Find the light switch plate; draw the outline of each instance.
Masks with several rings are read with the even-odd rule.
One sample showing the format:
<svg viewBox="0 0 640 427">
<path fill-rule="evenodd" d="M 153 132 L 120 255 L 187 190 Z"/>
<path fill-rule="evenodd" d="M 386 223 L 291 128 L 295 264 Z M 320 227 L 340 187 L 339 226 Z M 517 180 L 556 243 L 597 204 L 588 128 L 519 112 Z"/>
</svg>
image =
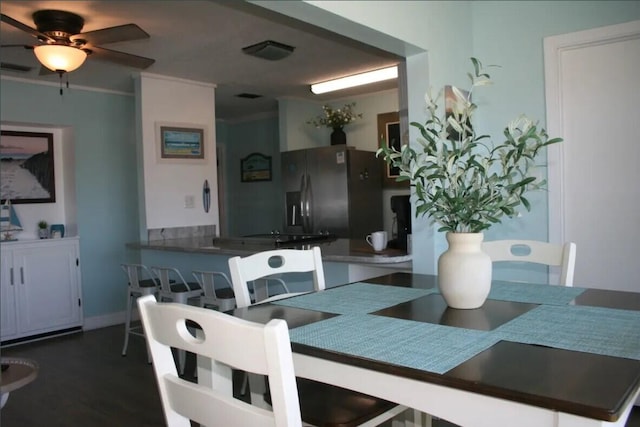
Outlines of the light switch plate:
<svg viewBox="0 0 640 427">
<path fill-rule="evenodd" d="M 184 201 L 184 207 L 187 209 L 193 209 L 195 206 L 195 196 L 193 195 L 186 195 Z"/>
</svg>

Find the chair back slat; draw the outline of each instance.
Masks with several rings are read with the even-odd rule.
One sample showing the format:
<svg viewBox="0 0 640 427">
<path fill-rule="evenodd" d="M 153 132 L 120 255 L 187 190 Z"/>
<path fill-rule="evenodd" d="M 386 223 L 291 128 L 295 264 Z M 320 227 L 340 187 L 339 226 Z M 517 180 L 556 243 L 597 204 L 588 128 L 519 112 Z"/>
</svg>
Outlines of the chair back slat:
<svg viewBox="0 0 640 427">
<path fill-rule="evenodd" d="M 159 289 L 159 284 L 150 269 L 146 265 L 140 264 L 121 264 L 121 266 L 128 278 L 128 285 L 131 291 L 141 294 L 149 293 L 149 288 L 154 288 Z"/>
<path fill-rule="evenodd" d="M 482 244 L 483 251 L 488 254 L 493 262 L 511 261 L 535 263 L 550 266 L 555 266 L 560 267 L 560 284 L 566 286 L 573 286 L 573 275 L 575 267 L 576 245 L 570 242 L 563 244 L 555 244 L 546 242 L 527 240 L 499 240 L 497 241 L 487 241 Z"/>
<path fill-rule="evenodd" d="M 313 276 L 313 286 L 316 291 L 325 290 L 325 281 L 321 253 L 317 246 L 311 249 L 305 250 L 282 249 L 261 252 L 245 257 L 234 257 L 229 259 L 231 278 L 236 298 L 236 305 L 240 308 L 250 306 L 251 302 L 248 283 L 256 280 L 277 274 L 300 272 L 311 272 Z"/>
<path fill-rule="evenodd" d="M 152 295 L 138 299 L 141 317 L 151 352 L 166 420 L 169 426 L 190 427 L 189 419 L 208 426 L 250 425 L 255 426 L 301 426 L 300 415 L 288 330 L 285 320 L 275 319 L 264 325 L 251 322 L 215 311 L 176 303 L 158 303 Z M 228 384 L 215 383 L 217 376 L 212 376 L 214 382 L 210 388 L 181 379 L 178 375 L 171 351 L 172 347 L 194 353 L 199 356 L 245 371 L 268 376 L 272 393 L 277 393 L 277 405 L 274 400 L 273 412 L 259 409 L 233 397 Z M 195 337 L 187 330 L 187 325 L 197 325 L 198 332 Z"/>
</svg>

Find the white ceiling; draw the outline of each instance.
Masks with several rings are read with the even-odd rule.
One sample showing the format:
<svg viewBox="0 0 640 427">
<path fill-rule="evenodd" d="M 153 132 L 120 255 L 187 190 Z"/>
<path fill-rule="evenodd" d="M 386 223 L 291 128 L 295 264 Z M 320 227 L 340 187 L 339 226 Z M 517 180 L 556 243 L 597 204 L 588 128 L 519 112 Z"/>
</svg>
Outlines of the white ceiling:
<svg viewBox="0 0 640 427">
<path fill-rule="evenodd" d="M 40 9 L 57 9 L 73 12 L 85 18 L 84 32 L 130 23 L 137 24 L 150 35 L 149 39 L 108 44 L 102 47 L 156 59 L 155 63 L 144 71 L 151 73 L 216 84 L 216 112 L 219 119 L 233 120 L 277 110 L 276 98 L 292 98 L 316 100 L 321 102 L 338 97 L 358 95 L 397 87 L 395 81 L 319 96 L 309 92 L 309 85 L 316 82 L 399 63 L 402 59 L 390 53 L 348 39 L 311 25 L 282 16 L 242 1 L 221 2 L 213 1 L 7 1 L 3 0 L 0 4 L 1 13 L 35 28 L 31 14 Z M 80 69 L 68 74 L 71 90 L 74 85 L 95 87 L 132 93 L 135 69 L 102 61 L 90 56 Z M 34 67 L 30 72 L 14 72 L 2 70 L 3 75 L 57 83 L 60 79 L 56 74 L 39 76 L 40 67 L 31 50 L 14 47 L 2 47 L 0 51 L 1 62 Z M 272 40 L 294 46 L 295 52 L 281 61 L 270 61 L 245 55 L 240 49 L 265 40 Z M 0 26 L 0 40 L 2 44 L 37 44 L 34 37 L 3 22 Z M 255 93 L 264 97 L 251 100 L 235 97 L 240 93 Z"/>
</svg>

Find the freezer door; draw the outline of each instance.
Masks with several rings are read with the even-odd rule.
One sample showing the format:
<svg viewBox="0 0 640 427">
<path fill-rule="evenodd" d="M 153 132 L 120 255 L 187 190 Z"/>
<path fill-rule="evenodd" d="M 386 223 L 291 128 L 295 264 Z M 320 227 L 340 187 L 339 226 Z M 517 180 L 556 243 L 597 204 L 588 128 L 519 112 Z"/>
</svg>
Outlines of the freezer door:
<svg viewBox="0 0 640 427">
<path fill-rule="evenodd" d="M 285 217 L 283 225 L 284 232 L 289 233 L 298 233 L 309 232 L 303 229 L 303 225 L 305 221 L 305 212 L 306 158 L 305 150 L 296 150 L 298 151 L 283 152 L 281 155 L 281 165 L 283 189 L 285 196 Z"/>
</svg>

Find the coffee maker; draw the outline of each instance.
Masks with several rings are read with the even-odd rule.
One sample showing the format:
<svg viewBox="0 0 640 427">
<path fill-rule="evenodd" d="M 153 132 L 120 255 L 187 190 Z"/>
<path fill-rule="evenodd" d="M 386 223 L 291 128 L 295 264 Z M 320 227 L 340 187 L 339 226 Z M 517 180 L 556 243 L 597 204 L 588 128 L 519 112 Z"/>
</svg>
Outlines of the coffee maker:
<svg viewBox="0 0 640 427">
<path fill-rule="evenodd" d="M 388 242 L 388 247 L 393 248 L 407 250 L 407 236 L 412 233 L 411 226 L 411 214 L 410 195 L 397 195 L 390 198 L 391 208 L 395 215 L 394 222 L 394 229 L 397 230 L 393 239 Z"/>
</svg>

